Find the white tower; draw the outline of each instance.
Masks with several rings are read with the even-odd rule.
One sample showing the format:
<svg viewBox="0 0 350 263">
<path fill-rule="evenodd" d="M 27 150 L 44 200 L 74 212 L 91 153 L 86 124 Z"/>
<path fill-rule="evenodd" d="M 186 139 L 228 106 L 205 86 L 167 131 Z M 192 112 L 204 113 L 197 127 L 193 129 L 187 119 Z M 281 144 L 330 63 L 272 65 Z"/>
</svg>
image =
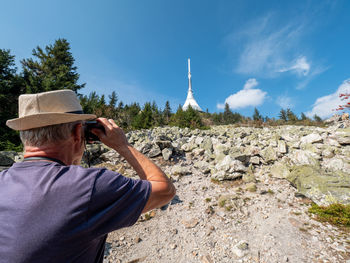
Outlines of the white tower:
<svg viewBox="0 0 350 263">
<path fill-rule="evenodd" d="M 202 111 L 198 104 L 194 98 L 193 95 L 191 79 L 190 66 L 190 58 L 188 58 L 188 80 L 189 86 L 188 91 L 187 98 L 182 108 L 184 110 L 188 110 L 186 109 L 190 106 L 189 105 L 194 109 L 198 111 Z"/>
</svg>

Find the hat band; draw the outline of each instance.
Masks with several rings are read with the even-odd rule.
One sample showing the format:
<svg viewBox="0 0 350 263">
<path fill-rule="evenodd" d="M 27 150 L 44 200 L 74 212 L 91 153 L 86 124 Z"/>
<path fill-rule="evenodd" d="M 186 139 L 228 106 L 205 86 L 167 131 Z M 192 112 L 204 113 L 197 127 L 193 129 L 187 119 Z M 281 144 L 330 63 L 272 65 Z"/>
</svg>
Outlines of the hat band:
<svg viewBox="0 0 350 263">
<path fill-rule="evenodd" d="M 83 114 L 85 113 L 81 110 L 77 110 L 79 111 L 73 111 L 67 112 L 65 113 L 79 114 Z"/>
</svg>

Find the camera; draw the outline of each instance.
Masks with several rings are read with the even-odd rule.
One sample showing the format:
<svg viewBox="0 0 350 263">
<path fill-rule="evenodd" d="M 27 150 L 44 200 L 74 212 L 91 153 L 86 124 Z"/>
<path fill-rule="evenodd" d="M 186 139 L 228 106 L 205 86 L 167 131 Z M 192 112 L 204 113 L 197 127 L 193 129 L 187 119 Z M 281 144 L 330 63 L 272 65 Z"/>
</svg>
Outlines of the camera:
<svg viewBox="0 0 350 263">
<path fill-rule="evenodd" d="M 96 141 L 100 141 L 99 140 L 98 136 L 97 136 L 91 132 L 91 129 L 96 128 L 94 129 L 99 129 L 104 132 L 105 132 L 103 125 L 95 120 L 93 121 L 86 121 L 84 125 L 84 133 L 85 139 L 88 143 Z"/>
</svg>

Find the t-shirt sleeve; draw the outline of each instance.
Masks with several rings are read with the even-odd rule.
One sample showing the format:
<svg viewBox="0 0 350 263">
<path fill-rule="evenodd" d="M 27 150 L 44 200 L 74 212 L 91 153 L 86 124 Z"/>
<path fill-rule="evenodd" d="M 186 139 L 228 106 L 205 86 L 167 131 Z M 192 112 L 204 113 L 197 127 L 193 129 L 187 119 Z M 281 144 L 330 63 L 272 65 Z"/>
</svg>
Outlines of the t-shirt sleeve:
<svg viewBox="0 0 350 263">
<path fill-rule="evenodd" d="M 151 191 L 151 184 L 147 181 L 128 178 L 114 172 L 104 169 L 102 169 L 100 173 L 97 175 L 92 193 L 88 211 L 88 222 L 94 235 L 99 236 L 121 228 L 133 225 L 136 222 L 147 202 Z"/>
</svg>

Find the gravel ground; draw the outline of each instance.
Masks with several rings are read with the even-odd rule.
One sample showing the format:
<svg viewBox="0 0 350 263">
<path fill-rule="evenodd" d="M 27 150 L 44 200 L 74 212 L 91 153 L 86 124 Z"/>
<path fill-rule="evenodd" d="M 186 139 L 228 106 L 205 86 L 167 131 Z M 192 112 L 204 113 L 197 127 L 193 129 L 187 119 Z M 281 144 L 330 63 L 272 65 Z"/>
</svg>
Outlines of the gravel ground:
<svg viewBox="0 0 350 263">
<path fill-rule="evenodd" d="M 326 223 L 320 223 L 309 216 L 307 212 L 311 202 L 307 198 L 297 197 L 296 190 L 286 180 L 269 177 L 263 167 L 254 172 L 257 180 L 255 192 L 251 185 L 240 180 L 221 183 L 213 182 L 210 177 L 193 168 L 191 161 L 181 160 L 180 164 L 188 166 L 192 173 L 185 176 L 172 176 L 177 190 L 177 194 L 170 204 L 161 209 L 157 209 L 143 215 L 134 226 L 113 232 L 108 236 L 104 262 L 198 262 L 206 263 L 217 262 L 264 262 L 268 263 L 277 262 L 350 262 L 350 238 L 348 232 Z M 169 175 L 173 164 L 161 162 L 159 164 Z"/>
</svg>

